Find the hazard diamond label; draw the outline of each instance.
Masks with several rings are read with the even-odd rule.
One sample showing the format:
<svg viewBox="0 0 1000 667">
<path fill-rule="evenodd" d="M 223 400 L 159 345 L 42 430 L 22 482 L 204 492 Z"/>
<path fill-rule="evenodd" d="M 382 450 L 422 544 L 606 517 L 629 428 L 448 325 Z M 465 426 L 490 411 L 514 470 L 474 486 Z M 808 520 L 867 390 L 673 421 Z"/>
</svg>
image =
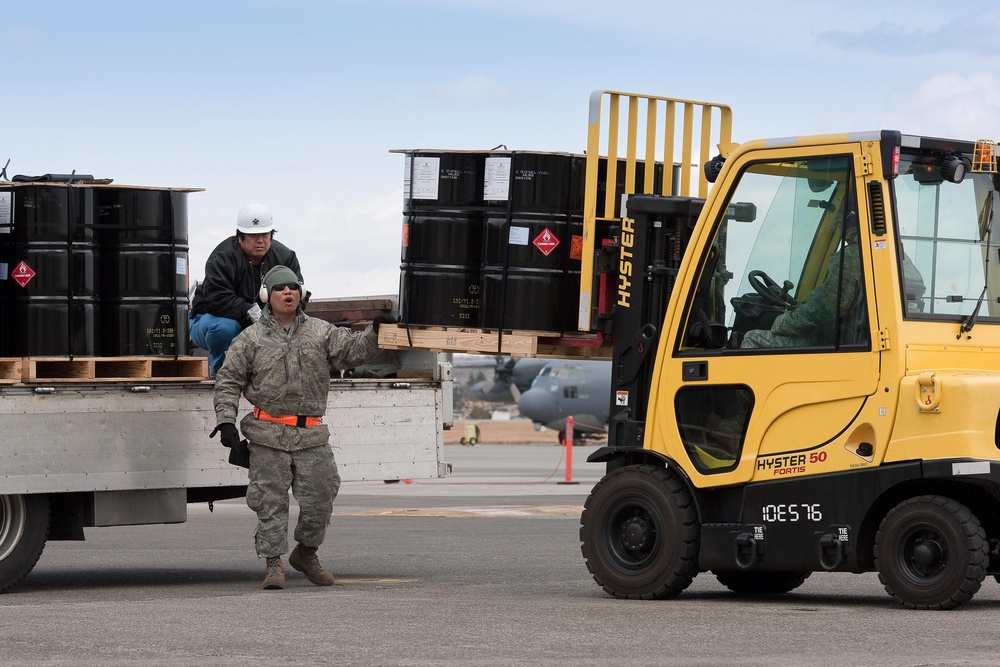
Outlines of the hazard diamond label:
<svg viewBox="0 0 1000 667">
<path fill-rule="evenodd" d="M 17 265 L 12 272 L 11 276 L 22 288 L 26 286 L 29 281 L 36 275 L 35 271 L 22 260 Z"/>
<path fill-rule="evenodd" d="M 547 227 L 533 240 L 533 244 L 546 256 L 550 255 L 553 251 L 560 243 L 557 237 Z"/>
</svg>

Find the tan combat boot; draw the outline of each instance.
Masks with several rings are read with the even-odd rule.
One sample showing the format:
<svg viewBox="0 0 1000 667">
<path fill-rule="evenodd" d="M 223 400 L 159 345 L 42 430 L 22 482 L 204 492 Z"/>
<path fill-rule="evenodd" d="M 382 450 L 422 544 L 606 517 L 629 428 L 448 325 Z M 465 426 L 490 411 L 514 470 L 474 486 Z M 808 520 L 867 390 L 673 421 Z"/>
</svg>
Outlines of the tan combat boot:
<svg viewBox="0 0 1000 667">
<path fill-rule="evenodd" d="M 285 584 L 285 579 L 283 566 L 280 557 L 270 557 L 266 559 L 267 563 L 266 575 L 263 584 L 263 589 L 283 589 Z"/>
<path fill-rule="evenodd" d="M 316 585 L 327 586 L 335 584 L 333 575 L 322 567 L 318 561 L 316 554 L 317 549 L 305 547 L 298 544 L 289 556 L 289 564 L 295 569 L 305 574 L 310 581 Z"/>
</svg>

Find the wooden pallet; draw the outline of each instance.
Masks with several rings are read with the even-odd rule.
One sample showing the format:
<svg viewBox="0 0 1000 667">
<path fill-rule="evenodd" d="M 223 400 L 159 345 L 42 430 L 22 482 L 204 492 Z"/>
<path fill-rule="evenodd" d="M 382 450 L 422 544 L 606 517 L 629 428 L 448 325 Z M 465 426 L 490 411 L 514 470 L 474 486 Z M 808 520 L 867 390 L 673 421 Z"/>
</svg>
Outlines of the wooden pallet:
<svg viewBox="0 0 1000 667">
<path fill-rule="evenodd" d="M 6 384 L 21 382 L 22 366 L 22 358 L 0 358 L 0 384 Z"/>
<path fill-rule="evenodd" d="M 27 357 L 16 360 L 0 360 L 0 369 L 4 368 L 3 361 L 15 361 L 19 363 L 19 378 L 11 380 L 6 378 L 13 377 L 14 372 L 4 376 L 5 381 L 30 383 L 49 382 L 107 382 L 145 380 L 156 381 L 195 381 L 208 379 L 208 359 L 203 357 L 86 357 L 73 359 L 58 357 Z"/>
<path fill-rule="evenodd" d="M 475 329 L 421 327 L 384 324 L 379 328 L 379 346 L 384 349 L 424 349 L 439 352 L 451 352 L 494 355 L 499 354 L 520 357 L 601 359 L 611 359 L 611 349 L 598 334 L 566 334 L 514 331 L 500 332 Z"/>
<path fill-rule="evenodd" d="M 312 299 L 306 304 L 305 313 L 310 316 L 343 326 L 347 326 L 362 323 L 366 326 L 376 315 L 384 313 L 392 313 L 394 309 L 393 300 L 389 297 L 356 297 L 354 298 Z"/>
</svg>

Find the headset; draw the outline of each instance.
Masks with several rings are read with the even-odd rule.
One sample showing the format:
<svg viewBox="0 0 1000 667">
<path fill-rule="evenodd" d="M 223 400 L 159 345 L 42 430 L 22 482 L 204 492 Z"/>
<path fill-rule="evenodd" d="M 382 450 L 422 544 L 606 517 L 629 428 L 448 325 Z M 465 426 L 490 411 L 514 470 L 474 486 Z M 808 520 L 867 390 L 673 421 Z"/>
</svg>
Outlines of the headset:
<svg viewBox="0 0 1000 667">
<path fill-rule="evenodd" d="M 266 285 L 262 280 L 258 295 L 261 302 L 266 305 L 269 301 L 269 291 Z M 304 283 L 299 282 L 299 290 L 300 300 L 305 299 L 306 291 Z"/>
</svg>

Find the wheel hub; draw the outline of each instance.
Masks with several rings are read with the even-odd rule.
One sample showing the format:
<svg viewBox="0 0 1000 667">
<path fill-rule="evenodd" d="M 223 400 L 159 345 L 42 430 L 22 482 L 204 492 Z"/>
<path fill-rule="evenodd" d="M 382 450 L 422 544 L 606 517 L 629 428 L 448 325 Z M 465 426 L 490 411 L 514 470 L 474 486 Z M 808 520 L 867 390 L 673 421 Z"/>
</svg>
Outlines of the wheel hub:
<svg viewBox="0 0 1000 667">
<path fill-rule="evenodd" d="M 914 546 L 912 553 L 912 561 L 915 566 L 923 570 L 934 567 L 942 561 L 944 553 L 942 545 L 937 540 L 925 540 Z"/>
<path fill-rule="evenodd" d="M 26 511 L 22 496 L 11 496 L 5 495 L 0 497 L 0 561 L 7 558 L 20 541 L 26 521 Z"/>
<path fill-rule="evenodd" d="M 623 524 L 621 533 L 623 545 L 630 550 L 638 550 L 643 548 L 648 541 L 650 530 L 648 522 L 640 517 L 631 517 Z"/>
</svg>

